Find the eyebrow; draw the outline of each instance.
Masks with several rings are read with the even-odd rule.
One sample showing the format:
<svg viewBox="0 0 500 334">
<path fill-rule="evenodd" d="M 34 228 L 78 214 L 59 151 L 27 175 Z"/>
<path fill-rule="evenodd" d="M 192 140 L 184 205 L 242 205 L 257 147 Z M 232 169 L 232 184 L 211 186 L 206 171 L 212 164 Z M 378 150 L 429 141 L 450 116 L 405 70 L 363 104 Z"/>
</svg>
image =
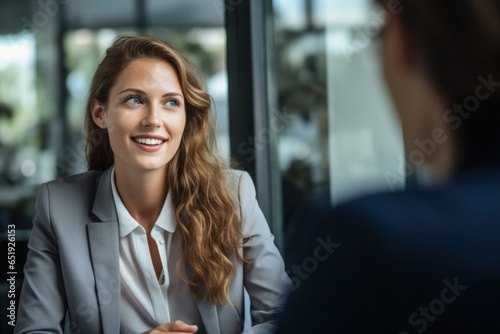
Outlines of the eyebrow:
<svg viewBox="0 0 500 334">
<path fill-rule="evenodd" d="M 142 95 L 146 95 L 148 94 L 144 91 L 140 89 L 132 88 L 126 88 L 118 93 L 118 95 L 122 95 L 124 93 L 129 92 L 133 92 Z M 183 95 L 179 93 L 175 92 L 169 92 L 171 93 L 166 93 L 161 96 L 164 97 L 171 97 L 176 96 L 181 98 L 184 99 Z"/>
</svg>

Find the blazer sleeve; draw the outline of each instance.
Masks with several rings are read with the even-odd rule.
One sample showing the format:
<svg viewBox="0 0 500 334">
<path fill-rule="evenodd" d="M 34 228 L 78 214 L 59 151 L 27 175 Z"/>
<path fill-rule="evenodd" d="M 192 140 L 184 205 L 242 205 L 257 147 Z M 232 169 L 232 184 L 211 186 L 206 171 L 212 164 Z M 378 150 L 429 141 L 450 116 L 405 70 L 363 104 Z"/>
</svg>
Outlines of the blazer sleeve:
<svg viewBox="0 0 500 334">
<path fill-rule="evenodd" d="M 28 254 L 27 261 L 24 267 L 24 280 L 19 301 L 18 316 L 14 334 L 31 333 L 63 333 L 64 323 L 67 306 L 60 263 L 60 258 L 57 237 L 51 225 L 49 196 L 48 187 L 44 184 L 39 188 L 36 198 L 36 214 L 33 221 L 33 226 L 28 246 Z"/>
<path fill-rule="evenodd" d="M 251 263 L 244 265 L 244 284 L 250 298 L 250 310 L 252 326 L 248 333 L 273 333 L 281 315 L 283 302 L 291 286 L 291 282 L 285 271 L 284 263 L 281 255 L 274 243 L 274 237 L 271 232 L 264 216 L 257 202 L 255 187 L 248 173 L 244 172 L 240 175 L 239 190 L 239 199 L 244 235 L 252 237 L 244 246 L 244 256 L 251 259 Z"/>
</svg>

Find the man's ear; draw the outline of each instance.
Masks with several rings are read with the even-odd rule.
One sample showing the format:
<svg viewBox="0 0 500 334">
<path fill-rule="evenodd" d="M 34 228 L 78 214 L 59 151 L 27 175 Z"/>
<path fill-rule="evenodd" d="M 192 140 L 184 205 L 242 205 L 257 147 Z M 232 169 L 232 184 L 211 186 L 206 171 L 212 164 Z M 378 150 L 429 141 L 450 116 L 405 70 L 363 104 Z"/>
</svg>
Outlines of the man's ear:
<svg viewBox="0 0 500 334">
<path fill-rule="evenodd" d="M 104 105 L 103 105 L 95 99 L 93 99 L 91 106 L 91 111 L 92 117 L 94 121 L 100 128 L 105 129 L 107 126 L 104 118 L 104 114 L 105 110 Z"/>
<path fill-rule="evenodd" d="M 412 43 L 408 29 L 402 20 L 400 15 L 394 15 L 393 20 L 387 28 L 386 36 L 387 40 L 387 48 L 386 52 L 391 52 L 391 60 L 397 68 L 407 68 L 415 65 L 416 55 L 414 48 L 416 43 Z"/>
</svg>

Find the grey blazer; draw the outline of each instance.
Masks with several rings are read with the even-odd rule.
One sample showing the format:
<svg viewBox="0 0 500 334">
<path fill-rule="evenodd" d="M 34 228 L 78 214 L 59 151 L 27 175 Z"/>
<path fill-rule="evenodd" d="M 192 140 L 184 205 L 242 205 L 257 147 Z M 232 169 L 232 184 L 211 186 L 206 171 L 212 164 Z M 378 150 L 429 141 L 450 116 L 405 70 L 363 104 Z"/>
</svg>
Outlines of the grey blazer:
<svg viewBox="0 0 500 334">
<path fill-rule="evenodd" d="M 111 168 L 104 172 L 92 171 L 43 184 L 38 190 L 36 204 L 36 214 L 30 239 L 28 258 L 24 268 L 25 278 L 21 292 L 15 333 L 61 333 L 120 334 L 120 287 L 118 222 L 111 189 Z M 290 281 L 284 269 L 284 264 L 265 219 L 257 203 L 253 182 L 246 172 L 229 170 L 226 174 L 232 187 L 240 216 L 244 226 L 244 234 L 254 236 L 247 244 L 244 256 L 255 259 L 248 265 L 236 264 L 236 273 L 230 288 L 230 297 L 234 306 L 216 306 L 204 301 L 197 303 L 206 331 L 211 334 L 225 334 L 242 333 L 244 325 L 245 305 L 244 288 L 249 292 L 252 327 L 248 333 L 272 333 L 275 329 L 277 318 L 281 312 L 281 306 L 290 286 Z"/>
</svg>

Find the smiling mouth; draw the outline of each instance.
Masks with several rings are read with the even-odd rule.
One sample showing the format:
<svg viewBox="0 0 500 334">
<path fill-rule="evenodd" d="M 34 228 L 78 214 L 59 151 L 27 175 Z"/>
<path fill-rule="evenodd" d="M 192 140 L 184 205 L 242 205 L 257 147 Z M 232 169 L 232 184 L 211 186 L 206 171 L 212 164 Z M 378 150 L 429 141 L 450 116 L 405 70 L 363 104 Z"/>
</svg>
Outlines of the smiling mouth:
<svg viewBox="0 0 500 334">
<path fill-rule="evenodd" d="M 166 141 L 154 138 L 133 138 L 134 141 L 140 144 L 151 146 L 155 146 L 163 144 Z"/>
</svg>

